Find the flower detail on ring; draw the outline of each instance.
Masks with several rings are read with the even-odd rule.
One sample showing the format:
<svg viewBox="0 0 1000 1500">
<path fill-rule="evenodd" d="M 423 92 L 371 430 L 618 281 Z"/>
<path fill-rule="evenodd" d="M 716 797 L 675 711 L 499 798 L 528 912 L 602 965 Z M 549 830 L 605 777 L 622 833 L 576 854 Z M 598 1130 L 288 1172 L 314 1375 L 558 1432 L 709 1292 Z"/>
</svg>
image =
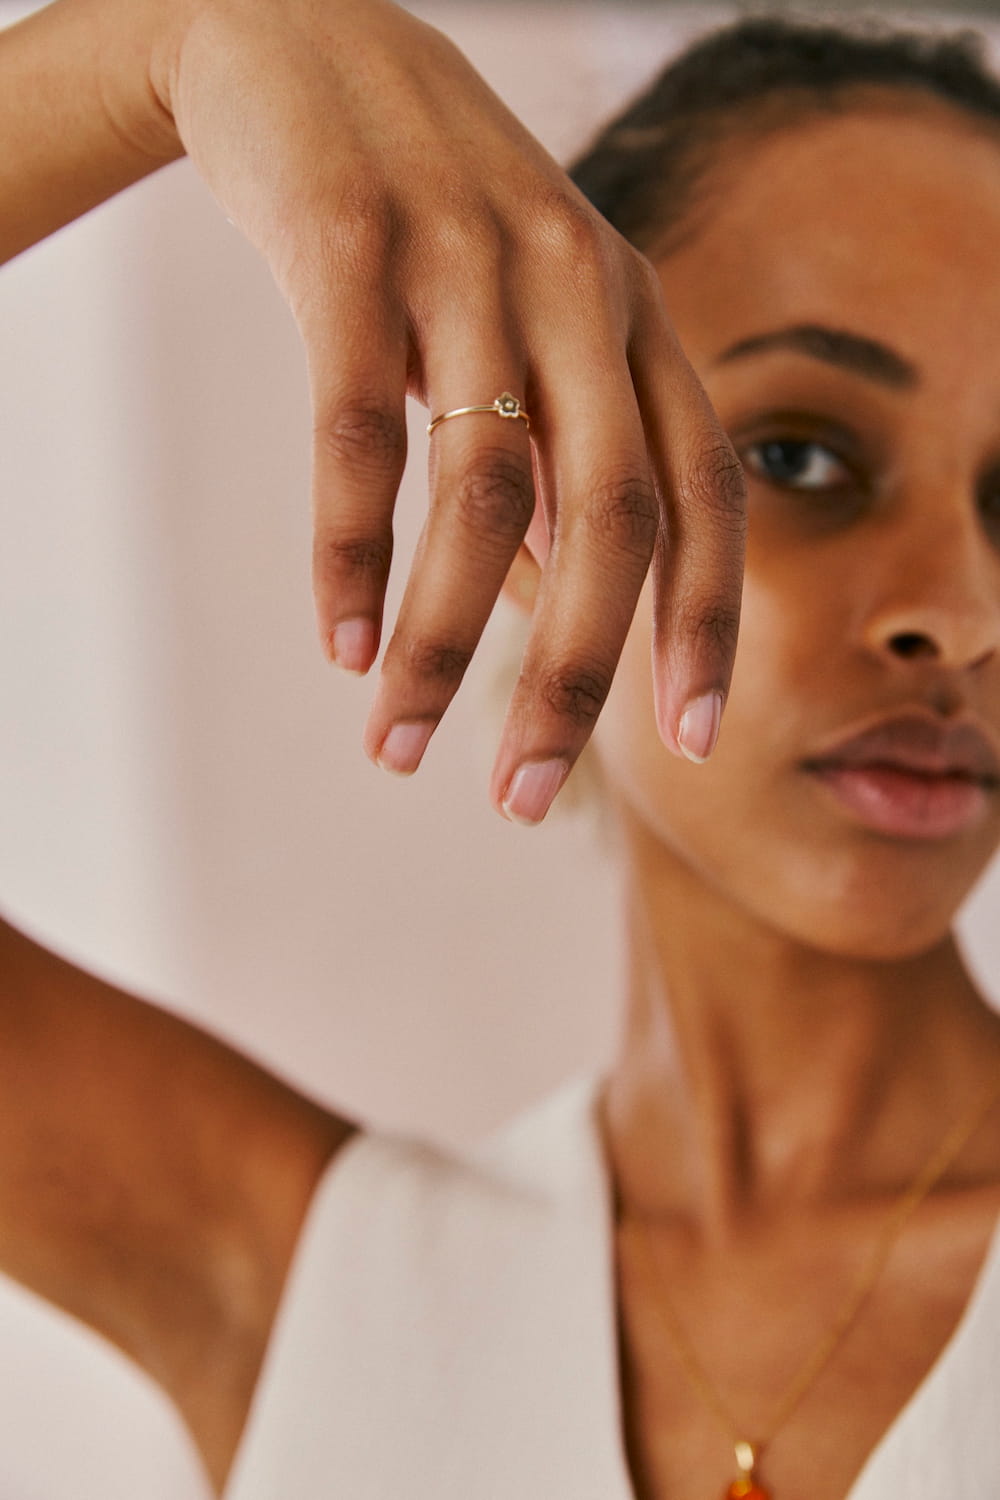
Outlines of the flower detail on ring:
<svg viewBox="0 0 1000 1500">
<path fill-rule="evenodd" d="M 500 416 L 509 419 L 521 416 L 521 406 L 519 400 L 508 392 L 504 392 L 494 401 L 494 408 Z"/>
</svg>

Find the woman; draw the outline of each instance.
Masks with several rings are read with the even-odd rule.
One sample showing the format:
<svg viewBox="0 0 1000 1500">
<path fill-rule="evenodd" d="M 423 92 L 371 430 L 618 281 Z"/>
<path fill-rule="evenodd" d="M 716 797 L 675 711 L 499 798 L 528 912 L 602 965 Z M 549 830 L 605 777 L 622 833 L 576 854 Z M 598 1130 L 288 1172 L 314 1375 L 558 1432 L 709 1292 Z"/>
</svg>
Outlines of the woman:
<svg viewBox="0 0 1000 1500">
<path fill-rule="evenodd" d="M 759 23 L 733 29 L 690 53 L 594 145 L 575 177 L 656 265 L 680 336 L 747 473 L 750 517 L 740 652 L 724 731 L 708 764 L 722 703 L 707 691 L 686 761 L 668 755 L 657 733 L 646 653 L 659 628 L 651 585 L 642 594 L 595 746 L 629 888 L 629 999 L 620 1055 L 606 1079 L 574 1088 L 465 1159 L 356 1131 L 209 1040 L 5 932 L 5 1095 L 20 1135 L 3 1173 L 4 1267 L 99 1326 L 156 1374 L 184 1412 L 219 1486 L 235 1499 L 315 1495 L 686 1497 L 991 1495 L 1000 1463 L 995 1389 L 1000 1357 L 1000 1023 L 967 974 L 950 931 L 957 909 L 1000 840 L 1000 288 L 992 248 L 1000 231 L 1000 89 L 961 47 Z M 495 786 L 510 815 L 537 822 L 565 777 L 577 746 L 568 742 Z M 516 599 L 550 591 L 550 517 L 540 508 L 510 577 Z M 103 1060 L 100 1097 L 71 1096 L 76 1059 L 96 1049 Z M 433 441 L 498 419 L 488 411 L 451 419 Z M 648 521 L 628 507 L 640 552 Z"/>
</svg>

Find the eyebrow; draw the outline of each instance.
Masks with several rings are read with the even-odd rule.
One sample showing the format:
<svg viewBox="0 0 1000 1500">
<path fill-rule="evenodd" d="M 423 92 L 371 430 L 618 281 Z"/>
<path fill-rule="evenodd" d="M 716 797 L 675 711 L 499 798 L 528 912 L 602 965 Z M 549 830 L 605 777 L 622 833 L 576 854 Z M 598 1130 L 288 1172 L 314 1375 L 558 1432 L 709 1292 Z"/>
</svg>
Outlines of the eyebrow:
<svg viewBox="0 0 1000 1500">
<path fill-rule="evenodd" d="M 775 349 L 788 349 L 850 371 L 872 381 L 895 390 L 912 389 L 920 383 L 918 368 L 886 344 L 857 334 L 817 324 L 802 324 L 754 335 L 739 341 L 726 349 L 715 362 L 720 364 Z"/>
</svg>

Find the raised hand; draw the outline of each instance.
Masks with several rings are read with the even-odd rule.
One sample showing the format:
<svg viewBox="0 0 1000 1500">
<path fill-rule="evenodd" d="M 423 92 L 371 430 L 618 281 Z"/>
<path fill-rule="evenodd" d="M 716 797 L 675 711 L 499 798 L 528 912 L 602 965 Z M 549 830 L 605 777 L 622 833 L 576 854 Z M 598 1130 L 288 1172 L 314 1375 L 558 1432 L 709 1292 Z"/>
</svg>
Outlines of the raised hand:
<svg viewBox="0 0 1000 1500">
<path fill-rule="evenodd" d="M 445 37 L 386 0 L 59 0 L 49 10 L 88 13 L 127 38 L 106 49 L 100 95 L 118 139 L 148 169 L 186 149 L 229 216 L 263 253 L 296 316 L 307 348 L 314 412 L 314 583 L 320 635 L 330 657 L 353 671 L 367 671 L 379 650 L 394 504 L 405 460 L 404 397 L 415 394 L 435 416 L 514 393 L 531 423 L 489 411 L 446 420 L 433 433 L 428 519 L 386 652 L 364 742 L 370 755 L 391 770 L 411 773 L 458 686 L 539 501 L 530 536 L 544 563 L 543 582 L 522 672 L 503 733 L 492 782 L 493 801 L 513 816 L 537 822 L 562 783 L 600 713 L 650 563 L 655 593 L 653 669 L 658 721 L 664 742 L 702 759 L 712 748 L 735 651 L 742 569 L 743 491 L 739 465 L 672 332 L 654 271 L 593 210 Z"/>
</svg>

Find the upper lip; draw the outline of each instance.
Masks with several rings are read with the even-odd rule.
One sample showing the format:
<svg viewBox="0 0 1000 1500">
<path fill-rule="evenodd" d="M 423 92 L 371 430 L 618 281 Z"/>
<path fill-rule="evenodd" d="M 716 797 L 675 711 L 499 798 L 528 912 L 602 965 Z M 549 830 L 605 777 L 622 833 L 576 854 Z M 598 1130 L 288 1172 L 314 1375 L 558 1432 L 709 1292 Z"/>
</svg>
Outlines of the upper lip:
<svg viewBox="0 0 1000 1500">
<path fill-rule="evenodd" d="M 806 765 L 809 770 L 832 766 L 884 766 L 931 775 L 961 775 L 991 784 L 1000 783 L 1000 757 L 986 734 L 968 719 L 944 720 L 920 712 L 912 711 L 886 717 L 843 736 L 808 759 Z"/>
</svg>

